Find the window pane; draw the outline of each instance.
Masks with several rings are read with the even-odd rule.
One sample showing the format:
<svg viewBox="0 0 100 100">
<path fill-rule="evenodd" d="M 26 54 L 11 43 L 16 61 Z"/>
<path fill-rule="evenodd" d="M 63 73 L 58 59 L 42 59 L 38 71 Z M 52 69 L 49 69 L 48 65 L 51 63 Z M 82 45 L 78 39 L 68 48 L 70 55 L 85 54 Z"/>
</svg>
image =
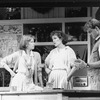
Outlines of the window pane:
<svg viewBox="0 0 100 100">
<path fill-rule="evenodd" d="M 85 23 L 83 22 L 76 22 L 72 23 L 66 23 L 65 26 L 65 31 L 68 35 L 69 37 L 69 41 L 86 41 L 87 39 L 87 34 L 83 31 L 83 27 Z"/>
<path fill-rule="evenodd" d="M 44 61 L 47 56 L 54 47 L 54 45 L 46 45 L 44 46 L 36 46 L 34 50 L 34 51 L 38 51 L 40 54 L 42 58 L 42 63 L 44 63 Z"/>
<path fill-rule="evenodd" d="M 24 33 L 22 34 L 26 34 L 29 33 L 35 35 L 37 38 L 37 42 L 51 42 L 52 41 L 50 37 L 50 33 L 55 30 L 62 30 L 62 24 L 60 23 L 47 23 L 45 24 L 24 24 L 24 31 L 23 29 Z"/>
</svg>

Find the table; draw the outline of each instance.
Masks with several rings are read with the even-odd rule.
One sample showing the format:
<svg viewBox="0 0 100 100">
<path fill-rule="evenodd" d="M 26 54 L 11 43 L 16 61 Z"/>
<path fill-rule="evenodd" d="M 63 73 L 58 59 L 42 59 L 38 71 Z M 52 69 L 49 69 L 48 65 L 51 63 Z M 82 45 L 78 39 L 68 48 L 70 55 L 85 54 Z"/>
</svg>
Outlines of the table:
<svg viewBox="0 0 100 100">
<path fill-rule="evenodd" d="M 0 92 L 0 100 L 100 100 L 100 91 L 83 90 L 63 90 L 58 89 L 54 90 L 48 90 L 38 91 L 24 92 Z"/>
</svg>

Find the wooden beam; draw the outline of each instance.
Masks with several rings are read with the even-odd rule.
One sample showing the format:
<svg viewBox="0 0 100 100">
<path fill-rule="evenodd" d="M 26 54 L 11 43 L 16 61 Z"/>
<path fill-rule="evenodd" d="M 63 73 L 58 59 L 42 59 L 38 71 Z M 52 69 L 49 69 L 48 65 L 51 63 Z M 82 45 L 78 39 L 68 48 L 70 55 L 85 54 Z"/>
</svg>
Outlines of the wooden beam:
<svg viewBox="0 0 100 100">
<path fill-rule="evenodd" d="M 25 6 L 29 7 L 27 6 L 36 7 L 52 7 L 50 6 L 55 7 L 56 6 L 57 7 L 72 6 L 99 6 L 100 4 L 100 0 L 0 0 L 0 7 L 7 6 L 18 6 L 16 7 L 21 6 L 25 7 L 23 6 L 27 7 Z"/>
</svg>

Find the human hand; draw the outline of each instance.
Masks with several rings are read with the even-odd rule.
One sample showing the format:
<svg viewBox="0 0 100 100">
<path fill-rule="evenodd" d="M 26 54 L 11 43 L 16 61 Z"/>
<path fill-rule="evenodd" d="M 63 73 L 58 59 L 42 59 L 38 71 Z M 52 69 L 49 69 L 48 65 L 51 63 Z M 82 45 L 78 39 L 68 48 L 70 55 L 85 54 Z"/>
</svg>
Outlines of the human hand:
<svg viewBox="0 0 100 100">
<path fill-rule="evenodd" d="M 72 76 L 69 76 L 68 74 L 67 78 L 67 82 L 69 82 L 70 81 Z"/>
<path fill-rule="evenodd" d="M 45 68 L 46 73 L 49 74 L 50 74 L 52 70 L 49 68 Z"/>
<path fill-rule="evenodd" d="M 86 67 L 87 65 L 88 64 L 84 62 L 84 61 L 80 59 L 76 59 L 74 62 L 75 65 L 77 69 L 81 69 Z"/>
<path fill-rule="evenodd" d="M 16 74 L 12 71 L 13 72 L 10 72 L 11 77 L 14 77 L 15 75 Z"/>
</svg>

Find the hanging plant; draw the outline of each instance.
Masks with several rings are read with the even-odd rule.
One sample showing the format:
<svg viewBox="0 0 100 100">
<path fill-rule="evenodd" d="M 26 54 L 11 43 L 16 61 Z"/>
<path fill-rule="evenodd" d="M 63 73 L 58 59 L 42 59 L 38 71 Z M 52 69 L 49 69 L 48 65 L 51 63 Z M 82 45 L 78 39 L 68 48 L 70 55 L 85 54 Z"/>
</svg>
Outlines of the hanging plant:
<svg viewBox="0 0 100 100">
<path fill-rule="evenodd" d="M 51 7 L 43 7 L 39 8 L 35 7 L 36 8 L 33 7 L 31 8 L 39 13 L 43 14 L 47 13 L 52 9 L 54 8 Z"/>
</svg>

